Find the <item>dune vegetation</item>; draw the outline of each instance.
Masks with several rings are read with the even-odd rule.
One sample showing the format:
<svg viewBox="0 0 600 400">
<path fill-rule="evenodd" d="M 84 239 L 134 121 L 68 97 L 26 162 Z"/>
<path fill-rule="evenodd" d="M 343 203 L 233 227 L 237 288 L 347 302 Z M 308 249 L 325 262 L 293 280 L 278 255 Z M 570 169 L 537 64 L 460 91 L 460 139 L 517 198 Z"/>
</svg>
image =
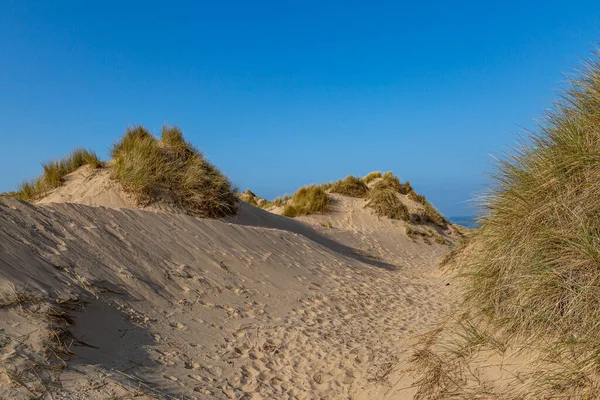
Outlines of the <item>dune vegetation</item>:
<svg viewBox="0 0 600 400">
<path fill-rule="evenodd" d="M 369 192 L 366 207 L 372 208 L 377 215 L 393 219 L 407 221 L 411 220 L 408 208 L 401 199 L 399 195 L 401 192 L 401 185 L 399 179 L 391 174 L 386 174 L 382 179 L 375 183 Z"/>
<path fill-rule="evenodd" d="M 299 216 L 330 211 L 333 200 L 327 193 L 338 194 L 354 198 L 365 199 L 365 207 L 372 209 L 375 214 L 387 218 L 419 224 L 433 224 L 445 229 L 448 225 L 447 220 L 427 201 L 425 197 L 415 192 L 409 181 L 402 183 L 399 178 L 391 172 L 384 173 L 376 171 L 368 174 L 362 178 L 350 175 L 343 179 L 318 185 L 314 184 L 300 188 L 293 196 L 278 197 L 272 201 L 264 201 L 257 205 L 253 197 L 242 194 L 240 198 L 250 204 L 266 209 L 270 209 L 274 207 L 284 207 L 281 214 L 293 218 Z M 410 208 L 407 204 L 411 201 L 418 204 Z"/>
<path fill-rule="evenodd" d="M 288 202 L 283 211 L 283 215 L 292 218 L 298 216 L 326 212 L 328 211 L 332 201 L 323 188 L 318 185 L 308 185 L 297 190 Z"/>
<path fill-rule="evenodd" d="M 365 182 L 360 178 L 350 175 L 345 178 L 337 181 L 330 185 L 329 190 L 330 192 L 358 198 L 363 198 L 367 196 L 369 189 Z"/>
<path fill-rule="evenodd" d="M 175 203 L 194 215 L 211 218 L 217 218 L 236 213 L 237 201 L 236 192 L 230 181 L 195 148 L 185 141 L 178 127 L 163 127 L 161 139 L 157 139 L 143 127 L 139 126 L 128 129 L 120 141 L 114 144 L 111 153 L 114 162 L 111 169 L 112 176 L 119 181 L 125 189 L 135 195 L 140 203 L 151 203 L 156 192 L 167 192 Z"/>
<path fill-rule="evenodd" d="M 43 173 L 39 176 L 31 180 L 26 180 L 21 183 L 16 191 L 3 194 L 5 195 L 12 196 L 28 202 L 34 201 L 42 197 L 51 190 L 58 187 L 63 184 L 65 176 L 86 164 L 93 168 L 100 168 L 103 164 L 93 151 L 82 149 L 76 149 L 60 160 L 53 160 L 42 163 Z"/>
<path fill-rule="evenodd" d="M 462 388 L 445 373 L 438 373 L 433 381 L 429 379 L 442 361 L 447 366 L 468 363 L 469 358 L 461 358 L 456 355 L 491 349 L 530 351 L 536 355 L 534 372 L 525 377 L 527 384 L 523 387 L 524 374 L 520 376 L 520 392 L 510 393 L 516 398 L 571 398 L 586 399 L 597 398 L 600 391 L 600 295 L 600 167 L 600 63 L 597 57 L 587 63 L 578 77 L 571 80 L 560 101 L 545 117 L 538 130 L 524 138 L 521 147 L 499 161 L 491 190 L 484 198 L 481 226 L 459 251 L 455 252 L 446 263 L 461 273 L 464 296 L 460 322 L 449 328 L 457 337 L 472 338 L 467 332 L 476 332 L 477 340 L 462 340 L 437 352 L 422 353 L 416 358 L 424 369 L 420 391 L 422 398 L 446 398 L 444 393 L 459 392 Z"/>
<path fill-rule="evenodd" d="M 367 184 L 374 180 L 375 179 L 383 177 L 381 171 L 373 171 L 364 176 L 362 179 L 365 184 Z"/>
<path fill-rule="evenodd" d="M 177 206 L 189 213 L 201 217 L 218 218 L 235 213 L 237 208 L 236 190 L 226 176 L 204 158 L 202 154 L 185 140 L 180 128 L 163 126 L 161 138 L 157 138 L 142 126 L 137 126 L 127 129 L 123 137 L 111 147 L 112 162 L 102 163 L 94 152 L 83 149 L 77 149 L 62 159 L 43 163 L 43 174 L 36 178 L 22 183 L 16 191 L 3 194 L 31 202 L 41 199 L 51 190 L 63 185 L 65 176 L 86 164 L 93 168 L 108 167 L 112 177 L 142 205 L 147 205 L 156 200 L 156 195 L 160 194 L 162 199 L 167 198 Z"/>
<path fill-rule="evenodd" d="M 246 189 L 246 190 L 238 195 L 239 199 L 247 203 L 256 207 L 260 207 L 257 201 L 258 196 L 249 189 Z"/>
</svg>

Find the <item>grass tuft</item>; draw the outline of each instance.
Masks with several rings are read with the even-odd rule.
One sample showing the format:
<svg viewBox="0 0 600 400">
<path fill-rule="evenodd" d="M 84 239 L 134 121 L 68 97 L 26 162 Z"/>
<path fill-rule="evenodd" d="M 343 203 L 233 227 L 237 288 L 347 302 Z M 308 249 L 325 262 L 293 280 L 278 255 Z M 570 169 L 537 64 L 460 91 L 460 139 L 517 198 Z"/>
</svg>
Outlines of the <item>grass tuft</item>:
<svg viewBox="0 0 600 400">
<path fill-rule="evenodd" d="M 150 204 L 152 197 L 152 191 L 159 182 L 165 182 L 169 177 L 169 167 L 168 162 L 156 138 L 140 125 L 133 128 L 128 128 L 121 140 L 113 145 L 111 155 L 114 161 L 111 170 L 113 177 L 119 181 L 125 189 L 136 195 L 139 201 Z"/>
<path fill-rule="evenodd" d="M 329 210 L 332 200 L 323 189 L 320 185 L 309 185 L 301 188 L 295 193 L 288 202 L 290 203 L 285 206 L 283 213 L 283 215 L 293 218 L 302 215 L 326 212 Z"/>
<path fill-rule="evenodd" d="M 196 149 L 186 142 L 180 128 L 163 126 L 161 141 L 157 139 L 143 127 L 137 126 L 127 130 L 121 140 L 113 145 L 112 156 L 114 160 L 112 171 L 113 177 L 122 183 L 124 188 L 134 194 L 141 203 L 152 203 L 156 193 L 166 191 L 172 196 L 175 203 L 180 205 L 187 211 L 194 215 L 211 218 L 218 218 L 236 213 L 237 207 L 236 191 L 232 186 L 229 180 Z"/>
<path fill-rule="evenodd" d="M 351 197 L 362 198 L 366 197 L 369 191 L 369 189 L 365 182 L 360 178 L 349 175 L 345 178 L 337 181 L 330 186 L 329 189 L 332 193 L 337 193 Z"/>
<path fill-rule="evenodd" d="M 171 127 L 164 125 L 162 129 L 161 136 L 161 141 L 165 146 L 172 147 L 176 147 L 181 146 L 185 147 L 188 145 L 185 140 L 182 133 L 181 129 L 176 126 Z"/>
<path fill-rule="evenodd" d="M 394 176 L 391 172 L 386 172 L 379 181 L 376 182 L 370 190 L 368 195 L 366 207 L 372 208 L 377 215 L 393 219 L 406 221 L 410 221 L 410 215 L 408 209 L 401 199 L 400 194 L 401 184 L 398 178 Z"/>
<path fill-rule="evenodd" d="M 382 177 L 382 172 L 380 171 L 373 171 L 364 176 L 362 179 L 365 184 L 367 184 L 376 179 Z"/>
<path fill-rule="evenodd" d="M 11 192 L 6 194 L 28 202 L 35 201 L 46 195 L 49 191 L 62 185 L 64 181 L 65 176 L 86 164 L 93 168 L 98 168 L 104 165 L 94 152 L 80 148 L 74 150 L 68 155 L 60 160 L 47 161 L 42 163 L 43 171 L 42 175 L 31 180 L 23 181 L 19 186 L 16 192 Z"/>
</svg>

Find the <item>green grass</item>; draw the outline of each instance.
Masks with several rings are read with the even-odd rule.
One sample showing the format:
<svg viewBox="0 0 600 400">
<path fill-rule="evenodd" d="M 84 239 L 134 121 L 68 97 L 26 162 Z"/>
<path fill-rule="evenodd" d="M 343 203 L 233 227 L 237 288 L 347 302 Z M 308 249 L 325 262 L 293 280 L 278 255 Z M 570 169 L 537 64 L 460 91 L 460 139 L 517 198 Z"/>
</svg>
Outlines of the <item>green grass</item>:
<svg viewBox="0 0 600 400">
<path fill-rule="evenodd" d="M 83 149 L 76 149 L 68 155 L 60 160 L 53 160 L 42 163 L 43 173 L 38 177 L 34 179 L 25 181 L 21 183 L 16 191 L 7 193 L 5 195 L 15 197 L 28 202 L 35 201 L 46 195 L 49 191 L 62 185 L 64 181 L 64 177 L 75 170 L 84 165 L 89 165 L 93 168 L 98 168 L 103 165 L 94 152 Z"/>
<path fill-rule="evenodd" d="M 498 332 L 510 343 L 533 347 L 539 355 L 538 374 L 526 391 L 537 394 L 529 398 L 597 398 L 600 382 L 600 103 L 600 63 L 597 56 L 582 69 L 579 77 L 571 80 L 560 101 L 545 117 L 537 131 L 523 138 L 521 146 L 500 160 L 494 176 L 492 188 L 484 198 L 482 224 L 469 240 L 467 245 L 450 260 L 463 276 L 464 308 Z"/>
<path fill-rule="evenodd" d="M 163 127 L 160 141 L 142 126 L 128 128 L 121 140 L 114 144 L 111 153 L 114 161 L 111 173 L 123 186 L 128 191 L 135 195 L 140 203 L 147 204 L 153 202 L 158 191 L 167 192 L 173 197 L 173 201 L 191 214 L 202 217 L 217 218 L 236 213 L 237 207 L 236 189 L 233 188 L 229 180 L 196 149 L 184 140 L 182 132 L 176 127 Z"/>
<path fill-rule="evenodd" d="M 285 216 L 293 218 L 301 215 L 305 215 L 317 213 L 321 213 L 329 211 L 332 201 L 320 185 L 309 185 L 301 188 L 291 197 L 284 209 L 283 214 Z"/>
<path fill-rule="evenodd" d="M 332 184 L 329 188 L 330 192 L 358 198 L 363 198 L 367 196 L 369 189 L 365 182 L 360 178 L 349 175 L 345 178 L 337 181 Z"/>
</svg>

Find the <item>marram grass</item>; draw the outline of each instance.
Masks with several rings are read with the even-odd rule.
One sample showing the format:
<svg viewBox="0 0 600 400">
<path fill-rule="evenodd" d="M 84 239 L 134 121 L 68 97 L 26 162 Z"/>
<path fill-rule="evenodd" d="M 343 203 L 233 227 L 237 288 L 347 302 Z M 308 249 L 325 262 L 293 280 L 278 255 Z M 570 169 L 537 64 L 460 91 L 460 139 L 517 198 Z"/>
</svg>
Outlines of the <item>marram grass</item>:
<svg viewBox="0 0 600 400">
<path fill-rule="evenodd" d="M 291 197 L 284 209 L 283 215 L 291 218 L 302 215 L 327 212 L 330 208 L 332 201 L 320 185 L 309 185 L 301 188 Z"/>
<path fill-rule="evenodd" d="M 151 203 L 158 192 L 168 192 L 174 202 L 190 213 L 201 217 L 218 218 L 233 214 L 237 211 L 237 190 L 233 188 L 230 181 L 196 149 L 184 140 L 182 132 L 176 127 L 163 127 L 160 141 L 143 127 L 137 126 L 128 129 L 120 141 L 114 144 L 111 152 L 114 162 L 111 170 L 113 177 L 117 180 L 142 203 Z"/>
<path fill-rule="evenodd" d="M 86 164 L 93 168 L 98 168 L 103 165 L 94 152 L 83 149 L 75 149 L 70 154 L 59 160 L 53 160 L 42 163 L 43 173 L 39 176 L 31 180 L 23 181 L 15 192 L 8 193 L 8 195 L 30 202 L 37 200 L 46 195 L 49 191 L 62 185 L 64 181 L 65 176 Z"/>
<path fill-rule="evenodd" d="M 600 64 L 597 53 L 594 59 L 587 62 L 578 77 L 571 79 L 569 88 L 563 92 L 560 100 L 546 116 L 535 133 L 530 133 L 513 152 L 504 156 L 498 163 L 491 189 L 482 199 L 483 215 L 480 227 L 461 250 L 455 253 L 447 263 L 463 275 L 464 309 L 485 327 L 501 334 L 508 345 L 531 346 L 539 355 L 540 365 L 537 374 L 519 398 L 598 398 L 600 391 Z"/>
</svg>

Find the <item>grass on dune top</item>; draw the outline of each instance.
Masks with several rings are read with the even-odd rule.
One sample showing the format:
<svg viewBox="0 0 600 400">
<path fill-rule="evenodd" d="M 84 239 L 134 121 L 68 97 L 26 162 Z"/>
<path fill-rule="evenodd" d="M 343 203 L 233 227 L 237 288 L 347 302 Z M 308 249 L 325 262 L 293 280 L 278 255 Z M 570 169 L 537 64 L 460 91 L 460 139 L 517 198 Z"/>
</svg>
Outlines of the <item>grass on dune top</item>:
<svg viewBox="0 0 600 400">
<path fill-rule="evenodd" d="M 4 194 L 26 201 L 31 202 L 39 199 L 45 196 L 49 191 L 62 185 L 64 181 L 65 176 L 86 164 L 93 168 L 98 168 L 103 165 L 94 152 L 83 149 L 76 149 L 60 160 L 53 160 L 42 163 L 43 173 L 39 176 L 31 180 L 26 180 L 21 183 L 16 191 Z"/>
<path fill-rule="evenodd" d="M 291 218 L 302 215 L 325 212 L 329 210 L 332 201 L 323 188 L 319 185 L 311 185 L 300 188 L 290 199 L 291 204 L 287 204 L 284 209 L 283 215 Z"/>
<path fill-rule="evenodd" d="M 401 183 L 400 179 L 390 172 L 382 173 L 377 171 L 369 174 L 362 178 L 356 177 L 351 175 L 337 181 L 319 185 L 313 185 L 302 187 L 292 196 L 286 196 L 278 198 L 271 202 L 264 202 L 260 207 L 267 208 L 274 206 L 284 206 L 283 215 L 290 217 L 326 212 L 330 210 L 333 200 L 328 196 L 327 192 L 358 198 L 364 198 L 366 202 L 365 207 L 371 208 L 375 214 L 392 219 L 421 223 L 432 223 L 444 228 L 449 224 L 445 218 L 427 201 L 425 197 L 416 193 L 409 182 Z M 421 205 L 422 210 L 416 213 L 411 214 L 402 196 L 406 196 Z M 367 184 L 375 181 L 371 186 Z"/>
<path fill-rule="evenodd" d="M 349 175 L 345 178 L 337 181 L 330 185 L 329 188 L 330 192 L 358 198 L 363 198 L 368 195 L 369 189 L 366 183 L 360 178 Z"/>
<path fill-rule="evenodd" d="M 143 127 L 139 126 L 128 129 L 120 141 L 114 144 L 111 153 L 114 162 L 111 168 L 111 173 L 124 187 L 128 191 L 134 194 L 141 203 L 151 203 L 158 191 L 167 192 L 175 203 L 194 215 L 211 218 L 217 218 L 236 213 L 237 207 L 236 189 L 232 187 L 231 182 L 195 148 L 184 139 L 181 130 L 176 127 L 163 127 L 161 139 L 157 139 Z"/>
<path fill-rule="evenodd" d="M 194 147 L 185 140 L 180 128 L 164 126 L 159 140 L 142 126 L 136 126 L 126 130 L 124 136 L 112 146 L 111 153 L 114 162 L 108 165 L 112 177 L 121 183 L 125 190 L 133 195 L 140 204 L 149 204 L 157 199 L 157 194 L 166 195 L 178 206 L 192 215 L 210 218 L 218 218 L 236 213 L 237 207 L 237 192 L 229 180 Z M 66 175 L 87 164 L 94 168 L 99 168 L 104 166 L 94 152 L 82 149 L 76 149 L 72 153 L 60 160 L 42 163 L 44 173 L 33 180 L 23 182 L 16 191 L 3 194 L 31 202 L 38 200 L 46 195 L 49 191 L 62 185 Z"/>
</svg>

